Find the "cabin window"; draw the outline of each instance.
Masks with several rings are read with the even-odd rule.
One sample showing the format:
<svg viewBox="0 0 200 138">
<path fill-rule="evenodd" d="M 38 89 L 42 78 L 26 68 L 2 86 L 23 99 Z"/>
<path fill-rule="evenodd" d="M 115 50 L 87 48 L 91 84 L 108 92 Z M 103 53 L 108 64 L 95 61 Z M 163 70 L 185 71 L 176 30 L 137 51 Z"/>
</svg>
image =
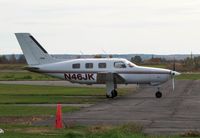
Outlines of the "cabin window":
<svg viewBox="0 0 200 138">
<path fill-rule="evenodd" d="M 90 69 L 88 68 L 93 68 L 93 63 L 86 63 L 85 66 L 85 68 Z"/>
<path fill-rule="evenodd" d="M 126 66 L 124 62 L 118 61 L 120 62 L 114 62 L 114 67 L 117 68 L 126 68 Z"/>
<path fill-rule="evenodd" d="M 106 63 L 99 63 L 98 66 L 100 68 L 106 68 Z"/>
<path fill-rule="evenodd" d="M 79 69 L 80 67 L 80 63 L 75 63 L 77 64 L 73 64 L 72 67 L 74 69 Z"/>
</svg>

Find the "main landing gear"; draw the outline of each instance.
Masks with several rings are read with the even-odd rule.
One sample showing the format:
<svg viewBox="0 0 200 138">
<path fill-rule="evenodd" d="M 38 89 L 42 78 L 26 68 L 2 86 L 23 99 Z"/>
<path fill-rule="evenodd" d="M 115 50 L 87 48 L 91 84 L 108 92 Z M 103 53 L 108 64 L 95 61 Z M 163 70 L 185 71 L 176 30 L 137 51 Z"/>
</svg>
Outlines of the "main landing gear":
<svg viewBox="0 0 200 138">
<path fill-rule="evenodd" d="M 111 91 L 111 97 L 110 95 L 106 95 L 107 98 L 112 98 L 117 97 L 118 94 L 117 89 L 116 91 L 115 89 Z"/>
<path fill-rule="evenodd" d="M 160 89 L 158 86 L 158 90 L 155 94 L 156 98 L 161 98 L 162 96 L 162 94 L 159 89 Z"/>
</svg>

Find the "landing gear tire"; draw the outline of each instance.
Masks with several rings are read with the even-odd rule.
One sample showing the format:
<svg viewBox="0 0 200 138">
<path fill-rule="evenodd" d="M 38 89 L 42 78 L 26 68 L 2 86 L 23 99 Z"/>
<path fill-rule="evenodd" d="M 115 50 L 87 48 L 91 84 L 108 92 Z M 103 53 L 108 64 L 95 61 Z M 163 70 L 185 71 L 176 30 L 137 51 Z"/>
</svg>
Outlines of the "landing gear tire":
<svg viewBox="0 0 200 138">
<path fill-rule="evenodd" d="M 111 91 L 113 92 L 112 96 L 115 97 L 117 97 L 118 94 L 116 90 Z"/>
<path fill-rule="evenodd" d="M 118 94 L 116 90 L 113 90 L 111 93 L 112 97 L 111 98 L 117 97 Z"/>
<path fill-rule="evenodd" d="M 158 93 L 157 91 L 155 95 L 156 97 L 157 98 L 161 98 L 162 96 L 162 94 L 159 90 Z"/>
<path fill-rule="evenodd" d="M 111 93 L 111 97 L 110 95 L 106 95 L 107 98 L 112 98 L 117 97 L 118 94 L 116 90 L 112 90 Z"/>
</svg>

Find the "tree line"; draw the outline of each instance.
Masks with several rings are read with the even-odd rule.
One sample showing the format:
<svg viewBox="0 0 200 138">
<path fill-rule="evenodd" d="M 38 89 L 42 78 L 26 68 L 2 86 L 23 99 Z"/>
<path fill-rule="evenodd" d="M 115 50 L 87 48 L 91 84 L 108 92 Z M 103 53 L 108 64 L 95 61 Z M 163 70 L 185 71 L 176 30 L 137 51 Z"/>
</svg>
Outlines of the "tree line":
<svg viewBox="0 0 200 138">
<path fill-rule="evenodd" d="M 156 58 L 152 56 L 152 58 L 144 60 L 138 54 L 130 59 L 130 61 L 138 65 L 155 65 L 164 64 L 168 67 L 166 68 L 172 68 L 173 63 L 175 62 L 177 67 L 177 70 L 184 71 L 200 71 L 200 56 L 193 57 L 191 54 L 191 56 L 186 58 L 187 59 L 179 60 L 168 60 L 164 58 L 160 58 L 156 57 Z M 6 56 L 4 55 L 0 56 L 0 64 L 26 64 L 26 61 L 24 55 L 21 55 L 17 56 L 13 54 L 14 55 Z M 102 56 L 100 55 L 94 55 L 94 58 L 102 58 Z M 112 58 L 112 55 L 109 55 L 109 58 Z"/>
<path fill-rule="evenodd" d="M 17 59 L 16 56 L 14 54 L 10 56 L 9 55 L 9 59 L 8 57 L 4 55 L 0 56 L 0 64 L 26 64 L 26 61 L 24 55 L 19 55 L 19 56 Z"/>
<path fill-rule="evenodd" d="M 200 56 L 193 57 L 192 54 L 191 56 L 186 58 L 182 60 L 178 60 L 174 59 L 172 60 L 168 60 L 164 58 L 156 58 L 152 57 L 151 59 L 143 60 L 140 56 L 136 56 L 131 58 L 131 62 L 132 62 L 139 65 L 160 65 L 158 64 L 166 65 L 167 68 L 172 69 L 173 69 L 174 62 L 176 66 L 176 70 L 181 71 L 200 71 Z"/>
</svg>

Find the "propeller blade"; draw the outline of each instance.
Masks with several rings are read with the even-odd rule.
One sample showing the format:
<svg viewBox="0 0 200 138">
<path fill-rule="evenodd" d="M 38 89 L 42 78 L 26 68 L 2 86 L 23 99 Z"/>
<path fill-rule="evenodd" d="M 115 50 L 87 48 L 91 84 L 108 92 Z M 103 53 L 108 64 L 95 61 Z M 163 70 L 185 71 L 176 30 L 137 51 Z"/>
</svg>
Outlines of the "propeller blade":
<svg viewBox="0 0 200 138">
<path fill-rule="evenodd" d="M 174 92 L 175 86 L 175 80 L 173 75 L 172 82 L 172 86 Z"/>
<path fill-rule="evenodd" d="M 175 71 L 176 70 L 175 59 L 174 57 L 173 66 L 173 71 Z"/>
</svg>

